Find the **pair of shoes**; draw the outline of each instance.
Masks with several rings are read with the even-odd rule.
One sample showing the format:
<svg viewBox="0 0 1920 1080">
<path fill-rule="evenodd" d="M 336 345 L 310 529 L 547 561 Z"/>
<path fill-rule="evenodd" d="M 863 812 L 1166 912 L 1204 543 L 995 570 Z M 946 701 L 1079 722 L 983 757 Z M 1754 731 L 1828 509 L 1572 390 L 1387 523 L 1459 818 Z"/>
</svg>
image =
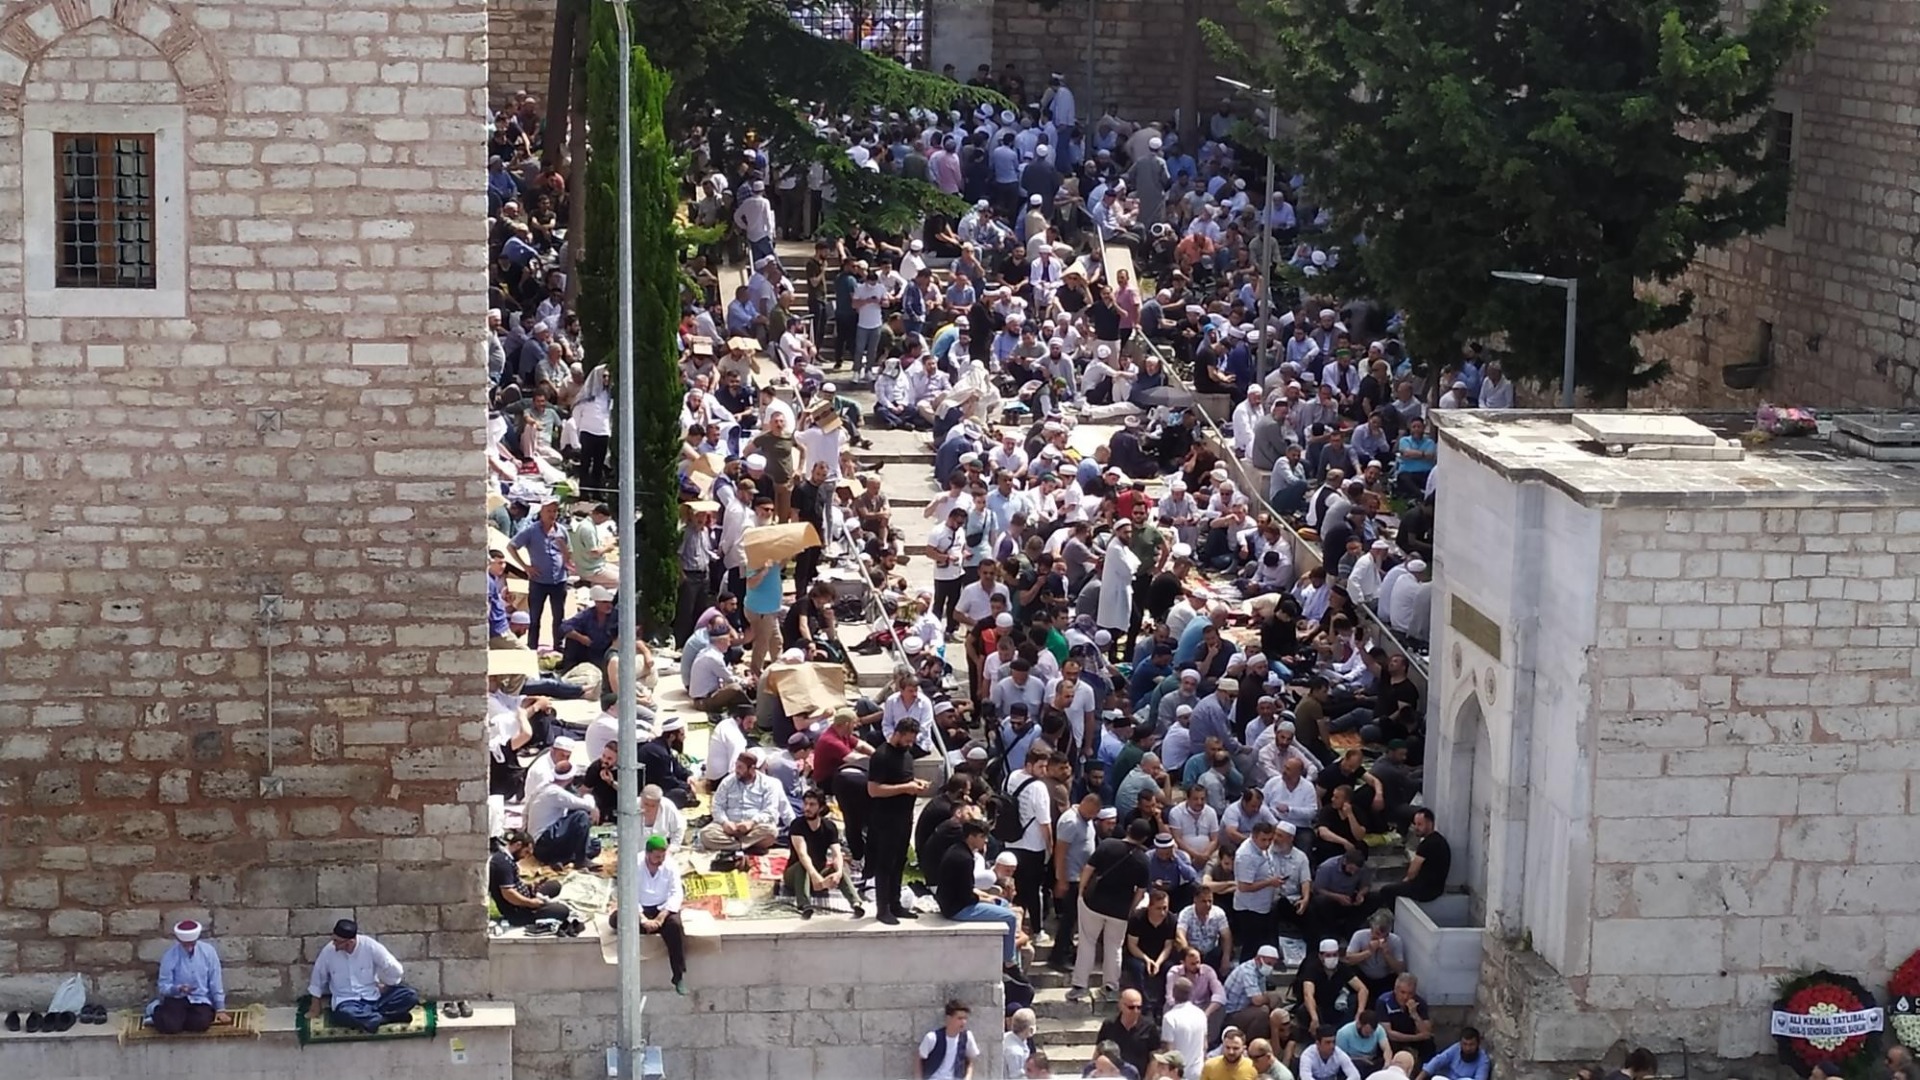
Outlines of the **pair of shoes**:
<svg viewBox="0 0 1920 1080">
<path fill-rule="evenodd" d="M 72 1028 L 78 1019 L 73 1012 L 62 1011 L 46 1014 L 41 1029 L 46 1032 L 63 1032 Z"/>
<path fill-rule="evenodd" d="M 473 1016 L 471 1005 L 464 1001 L 445 1001 L 440 1003 L 438 1011 L 441 1015 L 452 1018 L 464 1018 Z"/>
<path fill-rule="evenodd" d="M 80 1022 L 84 1024 L 100 1025 L 107 1023 L 107 1010 L 105 1006 L 97 1003 L 84 1006 L 79 1015 Z"/>
<path fill-rule="evenodd" d="M 1079 987 L 1072 987 L 1066 992 L 1065 999 L 1068 1003 L 1084 1004 L 1090 1004 L 1092 999 L 1089 990 Z"/>
<path fill-rule="evenodd" d="M 569 938 L 579 937 L 584 932 L 584 923 L 578 919 L 567 919 L 561 926 L 557 936 Z"/>
<path fill-rule="evenodd" d="M 863 905 L 855 904 L 852 909 L 851 918 L 858 920 L 866 917 L 866 910 Z"/>
<path fill-rule="evenodd" d="M 734 853 L 726 852 L 713 856 L 710 865 L 710 870 L 715 873 L 730 872 L 738 866 L 738 858 Z"/>
</svg>

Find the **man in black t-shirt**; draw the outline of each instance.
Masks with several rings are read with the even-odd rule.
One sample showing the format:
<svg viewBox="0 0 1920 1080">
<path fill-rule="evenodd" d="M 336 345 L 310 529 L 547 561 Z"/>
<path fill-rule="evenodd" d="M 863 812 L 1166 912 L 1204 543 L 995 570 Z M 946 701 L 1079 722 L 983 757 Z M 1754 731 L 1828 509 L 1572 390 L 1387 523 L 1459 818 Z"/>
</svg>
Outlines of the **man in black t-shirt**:
<svg viewBox="0 0 1920 1080">
<path fill-rule="evenodd" d="M 1172 912 L 1169 894 L 1164 888 L 1154 887 L 1149 891 L 1146 909 L 1132 915 L 1127 926 L 1124 966 L 1128 985 L 1142 991 L 1148 1007 L 1148 1015 L 1159 1017 L 1166 984 L 1165 970 L 1173 958 L 1178 925 Z"/>
<path fill-rule="evenodd" d="M 898 721 L 890 738 L 872 755 L 868 767 L 867 791 L 868 801 L 866 868 L 874 882 L 877 919 L 881 924 L 896 925 L 901 918 L 916 919 L 918 914 L 901 906 L 900 893 L 912 831 L 915 799 L 930 789 L 928 783 L 915 777 L 913 753 L 920 729 L 919 720 L 908 715 Z"/>
<path fill-rule="evenodd" d="M 784 883 L 794 899 L 795 906 L 803 921 L 813 916 L 812 892 L 838 889 L 851 906 L 852 918 L 859 919 L 865 917 L 865 909 L 851 879 L 846 875 L 840 852 L 838 827 L 825 813 L 825 795 L 811 788 L 802 796 L 802 816 L 789 827 L 791 854 L 784 876 Z"/>
<path fill-rule="evenodd" d="M 1068 1001 L 1086 1001 L 1089 997 L 1088 983 L 1096 957 L 1103 962 L 1104 986 L 1118 986 L 1120 953 L 1125 939 L 1127 922 L 1150 880 L 1145 849 L 1154 828 L 1143 819 L 1130 823 L 1125 838 L 1101 840 L 1082 871 L 1080 881 L 1080 939 Z"/>
<path fill-rule="evenodd" d="M 1331 938 L 1320 941 L 1318 950 L 1305 957 L 1297 973 L 1294 988 L 1295 1000 L 1295 1041 L 1304 1042 L 1310 1034 L 1325 1025 L 1340 1027 L 1369 1005 L 1365 982 L 1357 968 L 1346 962 L 1340 943 Z M 1348 996 L 1346 1007 L 1340 1009 L 1339 1000 L 1344 990 Z"/>
<path fill-rule="evenodd" d="M 559 893 L 558 882 L 548 882 L 538 890 L 529 889 L 522 883 L 517 861 L 531 853 L 532 842 L 523 830 L 513 829 L 506 832 L 503 847 L 492 852 L 489 861 L 489 893 L 502 919 L 514 926 L 526 926 L 543 919 L 566 921 L 572 917 L 572 910 L 566 905 L 550 899 Z"/>
<path fill-rule="evenodd" d="M 1414 810 L 1411 825 L 1412 833 L 1418 840 L 1404 879 L 1381 889 L 1378 894 L 1378 904 L 1389 909 L 1400 895 L 1421 903 L 1438 899 L 1445 890 L 1451 867 L 1451 850 L 1449 842 L 1437 832 L 1435 819 L 1430 809 L 1423 807 Z"/>
</svg>

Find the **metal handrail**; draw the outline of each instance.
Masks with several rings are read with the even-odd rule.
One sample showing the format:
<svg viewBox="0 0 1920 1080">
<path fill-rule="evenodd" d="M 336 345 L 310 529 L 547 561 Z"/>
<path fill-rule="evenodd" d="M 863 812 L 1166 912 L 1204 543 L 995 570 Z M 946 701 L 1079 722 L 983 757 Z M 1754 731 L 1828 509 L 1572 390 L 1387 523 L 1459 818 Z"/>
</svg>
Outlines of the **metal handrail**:
<svg viewBox="0 0 1920 1080">
<path fill-rule="evenodd" d="M 1232 451 L 1232 444 L 1204 408 L 1199 408 L 1197 401 L 1194 408 L 1219 455 L 1221 462 L 1233 473 L 1236 483 L 1254 505 L 1263 510 L 1291 538 L 1296 572 L 1324 564 L 1318 546 L 1306 540 L 1267 500 L 1267 493 L 1247 481 L 1254 471 Z M 1352 608 L 1361 620 L 1373 628 L 1375 638 L 1406 658 L 1410 671 L 1417 679 L 1423 692 L 1428 688 L 1429 675 L 1427 661 L 1400 641 L 1390 626 L 1365 604 L 1353 604 Z M 1180 378 L 1172 363 L 1172 358 L 1155 342 L 1136 327 L 1134 333 L 1161 361 L 1170 383 L 1177 383 L 1192 393 L 1192 387 Z"/>
</svg>

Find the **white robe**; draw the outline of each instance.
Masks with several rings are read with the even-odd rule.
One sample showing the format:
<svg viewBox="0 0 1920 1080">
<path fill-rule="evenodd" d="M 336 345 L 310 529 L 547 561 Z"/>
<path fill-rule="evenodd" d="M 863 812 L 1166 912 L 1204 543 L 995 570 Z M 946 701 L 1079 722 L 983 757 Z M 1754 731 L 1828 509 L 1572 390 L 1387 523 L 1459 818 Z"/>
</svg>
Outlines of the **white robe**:
<svg viewBox="0 0 1920 1080">
<path fill-rule="evenodd" d="M 1139 559 L 1124 541 L 1114 538 L 1109 544 L 1105 554 L 1101 577 L 1100 598 L 1096 621 L 1097 626 L 1111 630 L 1124 630 L 1129 626 L 1132 612 L 1133 580 L 1141 564 Z"/>
</svg>

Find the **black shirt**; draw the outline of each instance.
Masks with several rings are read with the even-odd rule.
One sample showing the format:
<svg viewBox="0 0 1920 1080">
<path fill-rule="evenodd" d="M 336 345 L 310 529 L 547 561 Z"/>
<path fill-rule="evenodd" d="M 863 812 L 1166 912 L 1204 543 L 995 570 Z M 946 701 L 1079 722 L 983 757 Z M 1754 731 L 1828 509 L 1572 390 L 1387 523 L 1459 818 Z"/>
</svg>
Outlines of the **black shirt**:
<svg viewBox="0 0 1920 1080">
<path fill-rule="evenodd" d="M 517 864 L 505 849 L 493 851 L 489 859 L 488 882 L 489 896 L 503 915 L 520 906 L 511 903 L 502 897 L 502 890 L 511 889 L 524 895 L 525 891 Z"/>
<path fill-rule="evenodd" d="M 1149 879 L 1145 852 L 1125 839 L 1111 838 L 1098 843 L 1087 864 L 1092 871 L 1088 889 L 1083 898 L 1090 909 L 1111 918 L 1126 919 L 1130 916 L 1136 890 L 1148 887 Z"/>
<path fill-rule="evenodd" d="M 1342 960 L 1330 971 L 1326 969 L 1316 951 L 1309 951 L 1297 974 L 1294 988 L 1296 999 L 1305 1007 L 1306 984 L 1312 982 L 1319 1020 L 1324 1023 L 1332 1023 L 1340 1013 L 1335 1005 L 1342 989 L 1350 989 L 1351 981 L 1359 977 L 1358 969 Z"/>
<path fill-rule="evenodd" d="M 942 914 L 950 918 L 978 900 L 973 887 L 975 871 L 975 855 L 971 848 L 962 843 L 949 847 L 941 857 L 935 882 L 935 896 Z"/>
<path fill-rule="evenodd" d="M 840 836 L 838 827 L 832 819 L 823 816 L 818 826 L 810 826 L 804 816 L 794 820 L 790 827 L 790 836 L 796 848 L 801 842 L 805 844 L 812 865 L 815 871 L 825 874 L 830 853 L 839 840 Z"/>
<path fill-rule="evenodd" d="M 1450 843 L 1436 831 L 1421 839 L 1414 852 L 1422 861 L 1419 871 L 1402 891 L 1402 895 L 1421 902 L 1437 899 L 1444 891 L 1451 864 Z"/>
<path fill-rule="evenodd" d="M 868 777 L 870 783 L 878 785 L 893 785 L 909 783 L 915 779 L 914 762 L 910 749 L 896 746 L 889 742 L 879 747 L 869 760 Z M 915 799 L 914 795 L 910 792 L 897 795 L 875 797 L 870 800 L 871 822 L 905 832 L 910 826 Z"/>
<path fill-rule="evenodd" d="M 1160 1032 L 1157 1026 L 1142 1014 L 1132 1029 L 1128 1029 L 1117 1019 L 1109 1019 L 1102 1024 L 1096 1037 L 1096 1043 L 1111 1040 L 1118 1045 L 1123 1062 L 1132 1067 L 1142 1076 L 1146 1074 L 1149 1057 L 1160 1049 Z"/>
<path fill-rule="evenodd" d="M 1135 915 L 1128 921 L 1127 936 L 1137 939 L 1140 952 L 1150 959 L 1160 957 L 1162 949 L 1174 939 L 1177 928 L 1177 919 L 1170 911 L 1157 927 L 1152 923 L 1147 913 L 1143 911 Z"/>
</svg>

